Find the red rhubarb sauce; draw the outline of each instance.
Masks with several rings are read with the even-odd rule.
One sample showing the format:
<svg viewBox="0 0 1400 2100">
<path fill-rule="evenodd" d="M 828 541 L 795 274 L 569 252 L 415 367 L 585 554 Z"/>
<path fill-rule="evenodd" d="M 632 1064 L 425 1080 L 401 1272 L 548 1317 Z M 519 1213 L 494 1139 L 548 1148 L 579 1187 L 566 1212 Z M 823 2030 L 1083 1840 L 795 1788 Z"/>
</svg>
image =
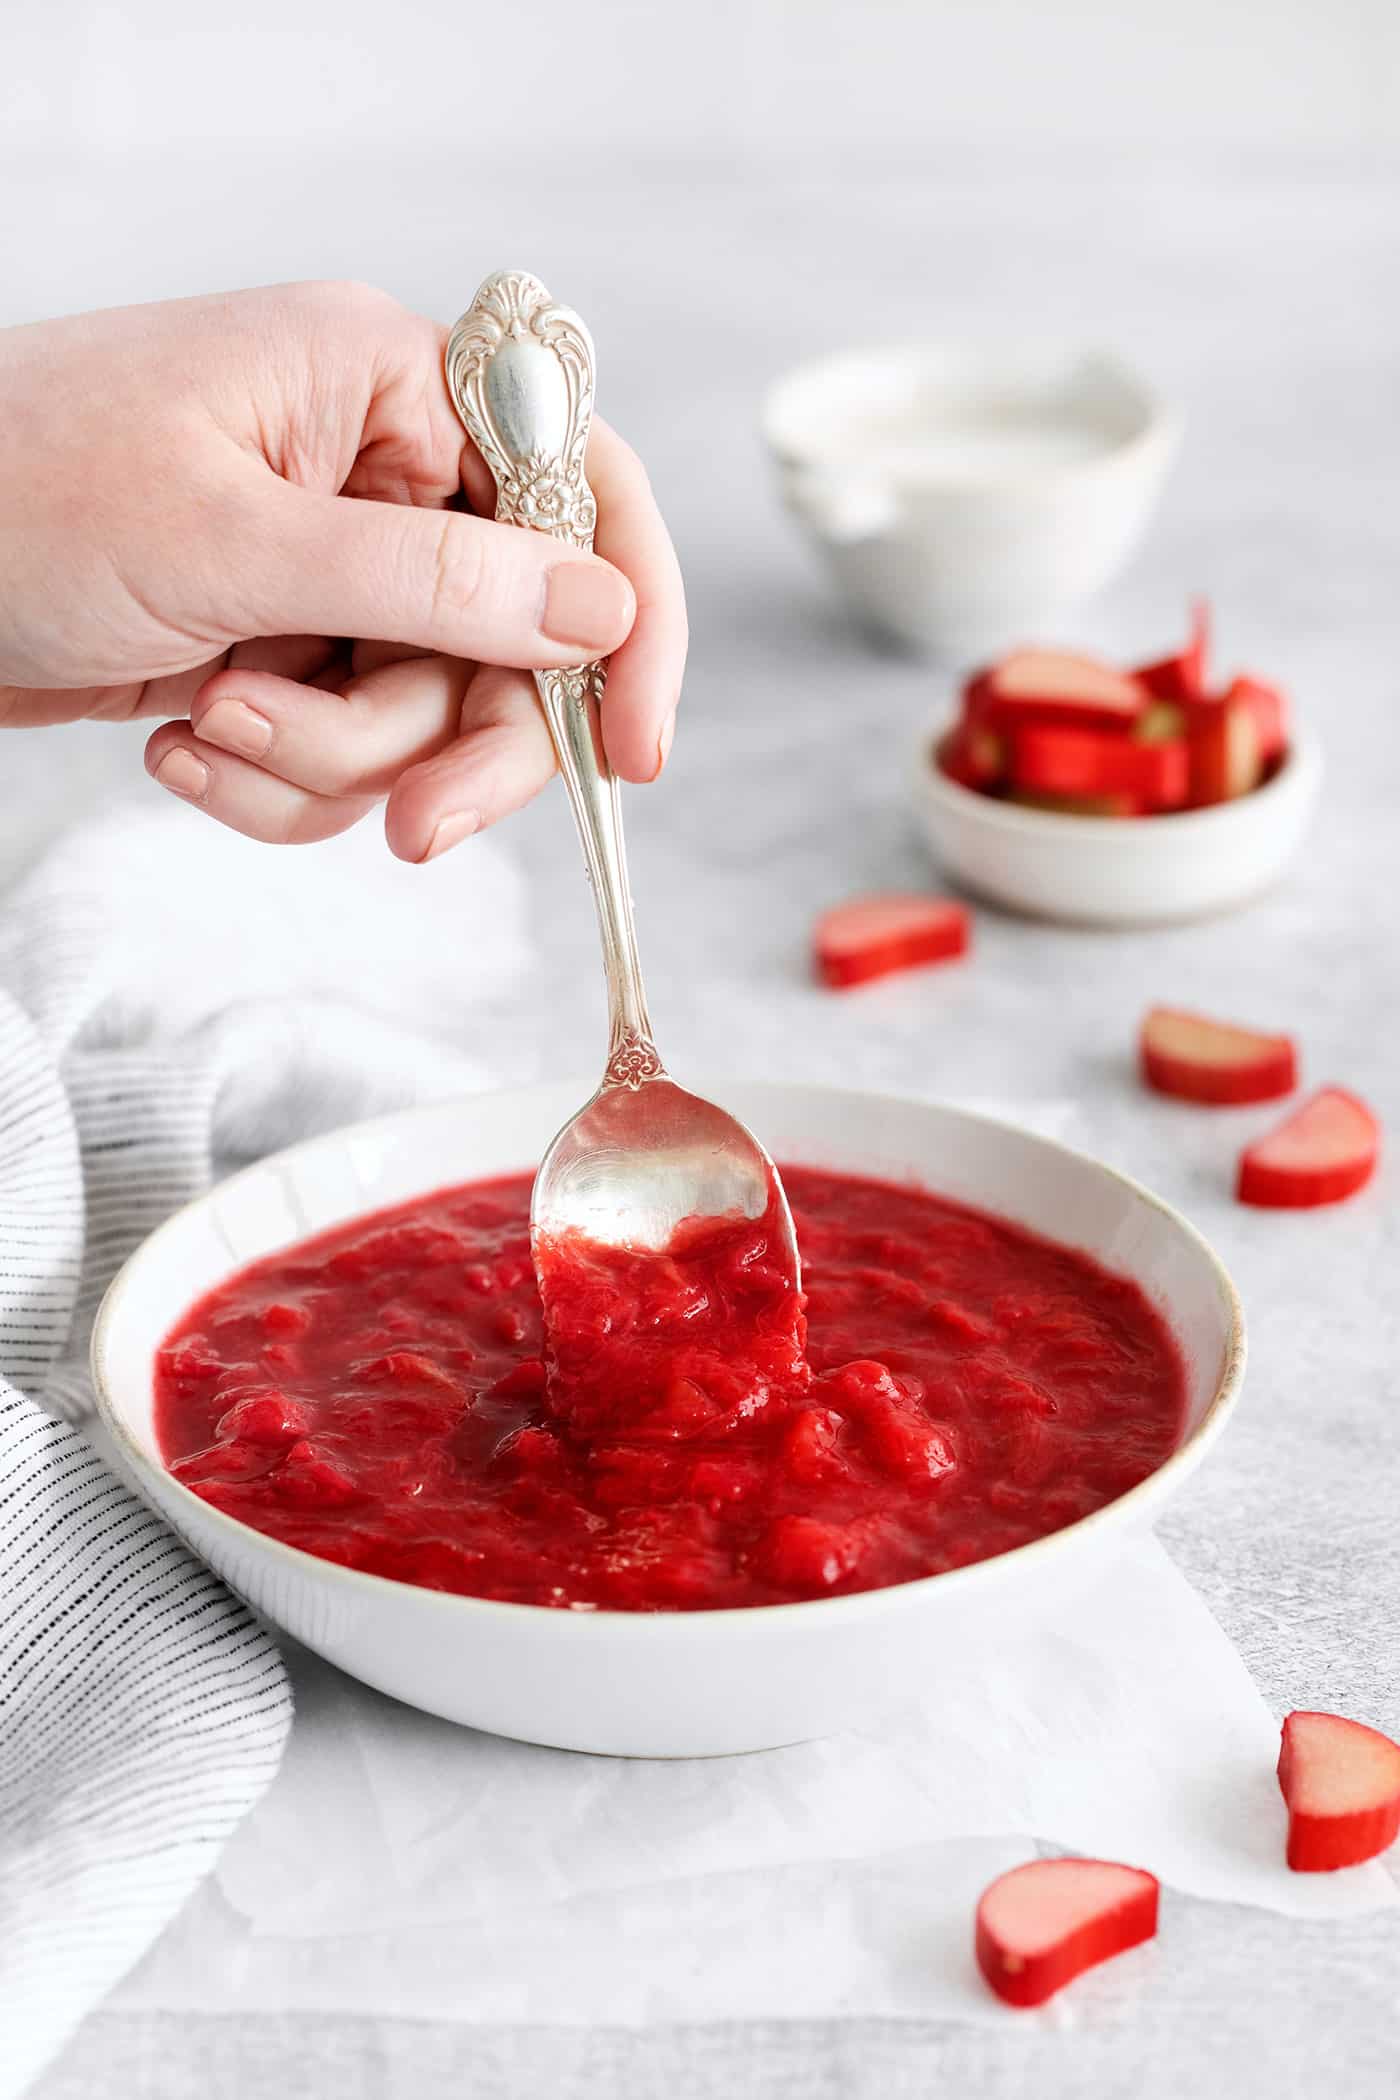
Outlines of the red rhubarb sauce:
<svg viewBox="0 0 1400 2100">
<path fill-rule="evenodd" d="M 571 1243 L 548 1247 L 551 1324 L 546 1338 L 528 1236 L 528 1175 L 441 1191 L 286 1249 L 227 1280 L 188 1311 L 157 1353 L 157 1434 L 170 1471 L 203 1499 L 266 1534 L 337 1563 L 442 1591 L 570 1609 L 695 1610 L 816 1598 L 903 1582 L 999 1554 L 1071 1523 L 1141 1482 L 1178 1444 L 1185 1414 L 1183 1361 L 1164 1323 L 1138 1288 L 1081 1254 L 913 1188 L 791 1166 L 783 1170 L 804 1263 L 805 1313 L 772 1259 L 767 1221 L 687 1227 L 663 1256 Z"/>
</svg>

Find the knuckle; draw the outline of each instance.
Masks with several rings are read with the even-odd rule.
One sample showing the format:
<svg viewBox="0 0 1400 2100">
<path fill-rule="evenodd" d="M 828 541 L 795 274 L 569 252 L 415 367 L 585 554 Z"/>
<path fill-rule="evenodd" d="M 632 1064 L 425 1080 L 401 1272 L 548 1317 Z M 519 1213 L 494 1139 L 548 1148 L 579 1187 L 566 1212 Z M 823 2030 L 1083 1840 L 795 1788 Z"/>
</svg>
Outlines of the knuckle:
<svg viewBox="0 0 1400 2100">
<path fill-rule="evenodd" d="M 444 513 L 440 520 L 433 553 L 429 588 L 428 619 L 434 631 L 450 627 L 466 612 L 477 606 L 488 593 L 491 566 L 487 551 L 487 535 L 476 522 L 453 513 Z"/>
<path fill-rule="evenodd" d="M 308 305 L 336 316 L 346 314 L 360 315 L 396 309 L 397 303 L 390 294 L 366 281 L 352 278 L 329 278 L 309 280 L 298 286 L 297 291 Z"/>
</svg>

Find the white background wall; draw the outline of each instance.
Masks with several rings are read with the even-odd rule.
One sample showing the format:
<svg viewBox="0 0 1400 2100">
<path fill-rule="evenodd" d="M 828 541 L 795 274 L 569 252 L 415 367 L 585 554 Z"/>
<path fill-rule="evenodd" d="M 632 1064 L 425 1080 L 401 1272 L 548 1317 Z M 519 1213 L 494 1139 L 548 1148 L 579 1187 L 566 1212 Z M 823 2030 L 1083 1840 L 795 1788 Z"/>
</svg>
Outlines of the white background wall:
<svg viewBox="0 0 1400 2100">
<path fill-rule="evenodd" d="M 227 0 L 8 0 L 0 36 L 0 140 L 5 147 L 129 152 L 176 145 L 193 154 L 352 142 L 366 154 L 421 147 L 520 152 L 555 169 L 561 183 L 592 152 L 739 159 L 761 166 L 815 153 L 883 159 L 978 150 L 1019 153 L 1048 146 L 1235 156 L 1259 149 L 1363 150 L 1393 145 L 1400 130 L 1400 7 L 1395 0 L 691 0 Z"/>
</svg>

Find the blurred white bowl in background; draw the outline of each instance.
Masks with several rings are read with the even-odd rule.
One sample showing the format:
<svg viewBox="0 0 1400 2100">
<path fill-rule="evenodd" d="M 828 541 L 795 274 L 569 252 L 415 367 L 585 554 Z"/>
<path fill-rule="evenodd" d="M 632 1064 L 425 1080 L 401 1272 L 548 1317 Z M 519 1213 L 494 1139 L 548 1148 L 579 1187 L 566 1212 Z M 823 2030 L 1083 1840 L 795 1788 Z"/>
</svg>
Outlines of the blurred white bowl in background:
<svg viewBox="0 0 1400 2100">
<path fill-rule="evenodd" d="M 819 548 L 854 613 L 870 628 L 907 646 L 964 661 L 1026 640 L 1098 589 L 1120 567 L 1142 534 L 1179 441 L 1180 421 L 1132 371 L 1107 354 L 923 347 L 853 350 L 801 365 L 773 383 L 764 401 L 763 428 L 787 504 Z"/>
<path fill-rule="evenodd" d="M 1167 925 L 1207 916 L 1248 903 L 1279 878 L 1302 840 L 1320 790 L 1324 762 L 1312 737 L 1298 733 L 1277 773 L 1265 785 L 1238 799 L 1203 808 L 1134 818 L 1088 816 L 1035 809 L 974 792 L 949 778 L 934 762 L 934 751 L 952 722 L 951 717 L 926 736 L 917 753 L 913 800 L 926 841 L 947 872 L 970 890 L 1008 909 L 1031 916 L 1108 927 Z"/>
</svg>

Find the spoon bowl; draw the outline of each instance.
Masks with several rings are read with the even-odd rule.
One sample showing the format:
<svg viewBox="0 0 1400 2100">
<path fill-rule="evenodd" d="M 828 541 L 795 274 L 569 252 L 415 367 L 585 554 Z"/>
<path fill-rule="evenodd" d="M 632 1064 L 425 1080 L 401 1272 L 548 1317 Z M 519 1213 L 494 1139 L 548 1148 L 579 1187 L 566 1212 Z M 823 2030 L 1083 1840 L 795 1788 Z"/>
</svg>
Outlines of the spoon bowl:
<svg viewBox="0 0 1400 2100">
<path fill-rule="evenodd" d="M 780 1244 L 770 1249 L 771 1258 L 796 1277 L 799 1257 L 790 1212 L 775 1169 L 763 1147 L 735 1117 L 660 1073 L 634 1088 L 605 1085 L 561 1130 L 544 1155 L 534 1183 L 531 1218 L 532 1235 L 554 1239 L 574 1231 L 601 1243 L 661 1250 L 670 1244 L 680 1224 L 697 1216 L 741 1216 L 752 1221 L 772 1212 Z"/>
<path fill-rule="evenodd" d="M 626 864 L 618 786 L 606 758 L 598 719 L 607 667 L 594 663 L 535 673 L 540 700 L 575 817 L 597 909 L 609 1000 L 611 1040 L 601 1087 L 549 1146 L 533 1188 L 532 1231 L 535 1245 L 575 1233 L 609 1245 L 661 1251 L 685 1220 L 773 1217 L 769 1260 L 800 1287 L 797 1247 L 788 1205 L 771 1159 L 743 1124 L 715 1104 L 675 1084 L 654 1044 L 643 986 Z M 547 532 L 577 548 L 591 549 L 597 508 L 583 469 L 596 380 L 590 333 L 575 313 L 556 304 L 540 281 L 524 272 L 498 272 L 487 278 L 449 336 L 445 357 L 446 381 L 457 412 L 496 481 L 498 521 Z"/>
</svg>

